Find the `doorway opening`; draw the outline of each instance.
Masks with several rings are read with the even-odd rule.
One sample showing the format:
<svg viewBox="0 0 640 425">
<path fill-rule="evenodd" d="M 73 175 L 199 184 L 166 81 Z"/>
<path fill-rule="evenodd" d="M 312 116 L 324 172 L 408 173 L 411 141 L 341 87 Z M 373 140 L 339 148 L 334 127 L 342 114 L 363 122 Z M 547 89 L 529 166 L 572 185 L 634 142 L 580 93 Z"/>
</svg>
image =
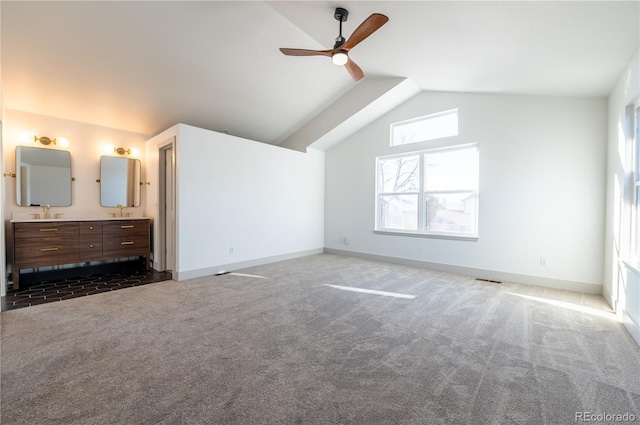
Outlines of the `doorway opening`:
<svg viewBox="0 0 640 425">
<path fill-rule="evenodd" d="M 159 237 L 159 245 L 158 266 L 160 271 L 170 271 L 175 273 L 176 269 L 176 239 L 175 210 L 175 160 L 174 137 L 168 143 L 159 147 L 159 195 L 158 203 L 159 221 L 158 225 Z"/>
</svg>

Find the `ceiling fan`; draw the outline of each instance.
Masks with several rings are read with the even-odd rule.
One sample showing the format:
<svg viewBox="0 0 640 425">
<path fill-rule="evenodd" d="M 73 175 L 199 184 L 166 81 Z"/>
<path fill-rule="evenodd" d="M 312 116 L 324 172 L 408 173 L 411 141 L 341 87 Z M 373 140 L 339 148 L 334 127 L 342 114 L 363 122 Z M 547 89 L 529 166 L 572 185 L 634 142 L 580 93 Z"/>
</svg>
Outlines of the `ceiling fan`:
<svg viewBox="0 0 640 425">
<path fill-rule="evenodd" d="M 344 65 L 349 73 L 356 82 L 365 77 L 364 73 L 360 67 L 353 61 L 349 58 L 348 54 L 350 50 L 377 30 L 389 20 L 387 16 L 377 13 L 371 15 L 361 23 L 347 40 L 342 36 L 342 23 L 346 21 L 349 13 L 346 9 L 338 7 L 335 11 L 334 18 L 339 21 L 339 34 L 332 49 L 324 50 L 314 50 L 283 48 L 278 49 L 284 54 L 291 56 L 314 56 L 318 55 L 331 57 L 334 64 L 339 65 Z"/>
</svg>

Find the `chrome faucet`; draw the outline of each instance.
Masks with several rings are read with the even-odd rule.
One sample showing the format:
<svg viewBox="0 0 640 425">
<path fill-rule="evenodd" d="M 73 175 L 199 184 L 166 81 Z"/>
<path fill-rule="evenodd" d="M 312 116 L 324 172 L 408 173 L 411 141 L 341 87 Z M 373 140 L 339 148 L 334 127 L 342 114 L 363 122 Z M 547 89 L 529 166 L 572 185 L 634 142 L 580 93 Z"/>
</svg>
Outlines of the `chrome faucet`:
<svg viewBox="0 0 640 425">
<path fill-rule="evenodd" d="M 46 206 L 44 208 L 44 219 L 50 219 L 50 204 L 46 204 Z"/>
<path fill-rule="evenodd" d="M 119 217 L 124 217 L 123 212 L 124 206 L 121 204 L 117 204 L 117 208 L 119 208 Z"/>
</svg>

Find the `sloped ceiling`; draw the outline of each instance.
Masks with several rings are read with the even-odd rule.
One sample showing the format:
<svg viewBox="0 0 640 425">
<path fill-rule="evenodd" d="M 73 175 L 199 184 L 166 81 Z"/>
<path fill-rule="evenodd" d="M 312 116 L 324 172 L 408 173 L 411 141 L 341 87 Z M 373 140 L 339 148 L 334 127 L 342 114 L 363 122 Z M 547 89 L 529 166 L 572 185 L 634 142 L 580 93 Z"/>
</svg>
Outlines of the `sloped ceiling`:
<svg viewBox="0 0 640 425">
<path fill-rule="evenodd" d="M 409 77 L 423 90 L 485 92 L 574 96 L 606 96 L 623 69 L 638 48 L 640 12 L 638 2 L 518 2 L 349 1 L 340 3 L 323 1 L 163 2 L 59 2 L 3 1 L 1 7 L 1 58 L 4 107 L 153 135 L 179 122 L 213 130 L 227 130 L 232 134 L 268 143 L 280 143 L 356 85 L 345 70 L 323 57 L 290 58 L 279 53 L 278 47 L 320 49 L 331 48 L 339 27 L 332 14 L 337 5 L 350 10 L 349 20 L 343 25 L 346 37 L 372 12 L 385 13 L 391 21 L 350 53 L 369 77 Z"/>
</svg>

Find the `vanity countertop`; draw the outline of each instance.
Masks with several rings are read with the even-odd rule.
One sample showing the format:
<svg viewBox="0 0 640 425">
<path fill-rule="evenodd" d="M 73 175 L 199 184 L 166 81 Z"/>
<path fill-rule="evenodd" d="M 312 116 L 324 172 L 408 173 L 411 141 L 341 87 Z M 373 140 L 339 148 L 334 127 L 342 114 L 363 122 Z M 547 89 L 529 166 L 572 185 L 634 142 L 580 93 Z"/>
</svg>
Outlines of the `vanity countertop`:
<svg viewBox="0 0 640 425">
<path fill-rule="evenodd" d="M 38 223 L 42 222 L 46 223 L 59 222 L 67 222 L 90 221 L 110 221 L 133 220 L 150 220 L 150 217 L 131 216 L 129 217 L 116 217 L 94 218 L 71 218 L 43 219 L 36 219 L 32 218 L 28 219 L 11 219 L 10 222 L 13 223 L 22 223 L 31 222 Z"/>
</svg>

